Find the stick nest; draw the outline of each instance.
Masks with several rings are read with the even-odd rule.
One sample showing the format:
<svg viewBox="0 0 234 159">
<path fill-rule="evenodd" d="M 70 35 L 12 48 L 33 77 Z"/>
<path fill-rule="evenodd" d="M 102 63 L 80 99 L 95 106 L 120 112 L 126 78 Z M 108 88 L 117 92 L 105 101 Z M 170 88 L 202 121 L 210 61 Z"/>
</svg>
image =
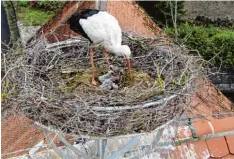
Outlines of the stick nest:
<svg viewBox="0 0 234 159">
<path fill-rule="evenodd" d="M 134 78 L 133 82 L 130 82 L 123 57 L 111 57 L 111 64 L 124 69 L 118 84 L 119 88 L 112 90 L 105 90 L 91 85 L 91 76 L 89 56 L 89 42 L 83 38 L 53 44 L 49 44 L 44 40 L 38 40 L 29 46 L 24 50 L 17 48 L 2 54 L 2 98 L 3 110 L 17 104 L 18 108 L 29 118 L 42 124 L 48 126 L 61 130 L 65 133 L 69 134 L 97 136 L 113 136 L 133 133 L 148 132 L 167 122 L 180 116 L 187 106 L 185 106 L 188 100 L 188 94 L 193 93 L 198 79 L 205 75 L 202 58 L 189 56 L 184 48 L 172 44 L 168 39 L 162 38 L 145 38 L 134 36 L 124 35 L 123 39 L 123 43 L 129 46 L 132 52 L 131 62 Z M 100 47 L 95 48 L 95 55 L 94 59 L 95 65 L 96 77 L 105 74 L 108 70 L 108 66 L 105 60 Z"/>
</svg>

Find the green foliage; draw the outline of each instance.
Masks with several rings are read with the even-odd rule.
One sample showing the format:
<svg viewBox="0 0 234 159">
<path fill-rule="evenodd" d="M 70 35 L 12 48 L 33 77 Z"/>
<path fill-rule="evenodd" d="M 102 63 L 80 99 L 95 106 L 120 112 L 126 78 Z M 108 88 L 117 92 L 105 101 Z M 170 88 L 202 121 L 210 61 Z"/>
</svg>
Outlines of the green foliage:
<svg viewBox="0 0 234 159">
<path fill-rule="evenodd" d="M 161 89 L 162 90 L 164 90 L 164 81 L 161 76 L 162 75 L 158 72 L 160 72 L 158 67 L 156 67 L 157 71 L 157 75 L 156 82 Z"/>
<path fill-rule="evenodd" d="M 216 27 L 209 25 L 207 28 L 202 26 L 196 26 L 193 24 L 185 23 L 177 26 L 178 36 L 175 37 L 175 29 L 173 28 L 168 28 L 166 29 L 166 33 L 175 40 L 176 43 L 181 44 L 185 44 L 189 50 L 196 50 L 207 60 L 212 60 L 210 61 L 218 67 L 221 63 L 223 67 L 230 67 L 234 66 L 234 34 L 233 30 Z M 194 54 L 196 52 L 194 51 L 190 51 L 190 53 Z"/>
<path fill-rule="evenodd" d="M 38 1 L 38 8 L 41 9 L 48 11 L 57 11 L 63 7 L 65 2 L 63 1 Z"/>
<path fill-rule="evenodd" d="M 189 83 L 191 79 L 189 79 L 188 75 L 186 73 L 182 73 L 184 74 L 181 74 L 181 76 L 180 80 L 176 81 L 178 80 L 172 79 L 171 83 L 176 86 L 184 86 Z"/>
<path fill-rule="evenodd" d="M 19 20 L 20 19 L 23 23 L 25 25 L 33 25 L 37 26 L 38 25 L 42 25 L 48 21 L 54 14 L 55 13 L 49 12 L 43 12 L 39 10 L 27 7 L 22 7 L 18 13 Z"/>
<path fill-rule="evenodd" d="M 3 103 L 6 97 L 7 99 L 8 95 L 6 93 L 2 93 L 1 96 L 1 103 Z"/>
<path fill-rule="evenodd" d="M 162 76 L 158 76 L 156 80 L 157 82 L 157 83 L 162 90 L 164 90 L 164 80 L 160 77 Z"/>
<path fill-rule="evenodd" d="M 19 2 L 19 6 L 22 7 L 28 7 L 29 5 L 29 1 L 21 0 Z"/>
<path fill-rule="evenodd" d="M 176 15 L 177 23 L 181 21 L 182 16 L 184 15 L 184 11 L 183 8 L 184 2 L 182 1 L 138 1 L 137 3 L 147 12 L 149 16 L 153 17 L 153 18 L 160 27 L 171 26 L 173 26 L 173 22 L 172 17 L 173 17 L 171 13 L 172 12 L 174 16 L 176 3 L 177 3 L 177 10 Z"/>
<path fill-rule="evenodd" d="M 22 0 L 14 3 L 17 9 L 18 18 L 22 21 L 24 25 L 42 25 L 48 21 L 52 16 L 56 14 L 56 12 L 60 10 L 64 5 L 65 2 L 63 1 L 35 1 L 35 5 L 32 9 L 29 5 L 29 1 L 26 1 Z"/>
<path fill-rule="evenodd" d="M 173 26 L 173 20 L 172 14 L 176 13 L 175 12 L 175 3 L 177 3 L 177 10 L 176 15 L 177 19 L 177 23 L 181 21 L 181 18 L 184 14 L 185 13 L 183 9 L 183 1 L 156 1 L 155 7 L 156 17 L 157 22 L 163 26 Z"/>
</svg>

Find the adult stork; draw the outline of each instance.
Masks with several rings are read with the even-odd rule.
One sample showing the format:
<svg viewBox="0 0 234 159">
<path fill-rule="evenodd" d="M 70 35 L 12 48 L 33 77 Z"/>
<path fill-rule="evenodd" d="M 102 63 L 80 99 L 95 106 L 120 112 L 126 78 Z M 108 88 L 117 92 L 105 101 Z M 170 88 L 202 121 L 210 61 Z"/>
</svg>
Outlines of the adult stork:
<svg viewBox="0 0 234 159">
<path fill-rule="evenodd" d="M 131 53 L 130 48 L 126 45 L 122 45 L 122 34 L 121 29 L 118 22 L 115 17 L 106 12 L 97 10 L 98 9 L 86 9 L 79 13 L 76 13 L 71 16 L 68 21 L 70 25 L 70 29 L 75 32 L 78 33 L 89 40 L 90 40 L 91 43 L 96 44 L 101 44 L 103 47 L 103 53 L 107 61 L 107 62 L 109 66 L 109 61 L 107 53 L 108 52 L 112 53 L 118 56 L 124 56 L 126 59 L 131 80 L 132 78 L 130 63 L 130 57 Z M 96 86 L 99 84 L 95 81 L 94 70 L 94 62 L 93 58 L 94 54 L 94 50 L 92 46 L 90 49 L 90 58 L 92 74 L 92 84 Z"/>
</svg>

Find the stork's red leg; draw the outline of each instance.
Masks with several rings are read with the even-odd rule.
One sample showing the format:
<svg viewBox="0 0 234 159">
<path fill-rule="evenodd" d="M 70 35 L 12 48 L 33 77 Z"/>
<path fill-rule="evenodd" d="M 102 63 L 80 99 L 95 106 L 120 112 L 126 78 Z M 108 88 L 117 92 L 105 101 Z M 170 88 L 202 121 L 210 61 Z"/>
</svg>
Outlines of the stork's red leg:
<svg viewBox="0 0 234 159">
<path fill-rule="evenodd" d="M 95 79 L 94 72 L 94 59 L 93 61 L 94 53 L 94 49 L 92 48 L 90 48 L 90 60 L 91 64 L 92 78 L 92 85 L 97 86 L 98 84 Z"/>
<path fill-rule="evenodd" d="M 130 76 L 130 80 L 132 81 L 132 73 L 131 68 L 130 59 L 128 58 L 126 58 L 127 65 Z"/>
<path fill-rule="evenodd" d="M 105 49 L 103 47 L 103 53 L 108 65 L 109 68 L 110 66 L 109 57 Z"/>
</svg>

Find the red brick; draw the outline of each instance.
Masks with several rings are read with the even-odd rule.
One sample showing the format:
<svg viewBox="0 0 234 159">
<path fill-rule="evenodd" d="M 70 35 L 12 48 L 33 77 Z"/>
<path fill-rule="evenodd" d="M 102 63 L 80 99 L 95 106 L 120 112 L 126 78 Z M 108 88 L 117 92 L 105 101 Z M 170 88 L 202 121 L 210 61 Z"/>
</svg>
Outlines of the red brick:
<svg viewBox="0 0 234 159">
<path fill-rule="evenodd" d="M 234 155 L 230 154 L 227 155 L 221 158 L 224 159 L 234 159 Z"/>
<path fill-rule="evenodd" d="M 234 136 L 225 136 L 226 140 L 230 153 L 234 154 Z"/>
<path fill-rule="evenodd" d="M 197 136 L 200 136 L 210 134 L 212 133 L 212 129 L 209 124 L 208 121 L 204 120 L 202 121 L 201 121 L 193 123 L 193 125 L 194 125 Z"/>
<path fill-rule="evenodd" d="M 210 154 L 211 157 L 223 157 L 229 154 L 228 146 L 227 145 L 226 141 L 224 137 L 218 137 L 220 138 L 215 138 L 206 140 L 207 144 Z"/>
<path fill-rule="evenodd" d="M 213 126 L 215 133 L 218 133 L 230 131 L 234 130 L 234 117 L 225 117 L 227 118 L 219 119 L 215 119 L 211 120 L 211 122 Z"/>
<path fill-rule="evenodd" d="M 206 141 L 205 140 L 201 140 L 203 141 L 200 141 L 192 143 L 192 144 L 194 147 L 194 149 L 197 155 L 197 159 L 203 159 L 209 156 L 210 156 Z"/>
</svg>

